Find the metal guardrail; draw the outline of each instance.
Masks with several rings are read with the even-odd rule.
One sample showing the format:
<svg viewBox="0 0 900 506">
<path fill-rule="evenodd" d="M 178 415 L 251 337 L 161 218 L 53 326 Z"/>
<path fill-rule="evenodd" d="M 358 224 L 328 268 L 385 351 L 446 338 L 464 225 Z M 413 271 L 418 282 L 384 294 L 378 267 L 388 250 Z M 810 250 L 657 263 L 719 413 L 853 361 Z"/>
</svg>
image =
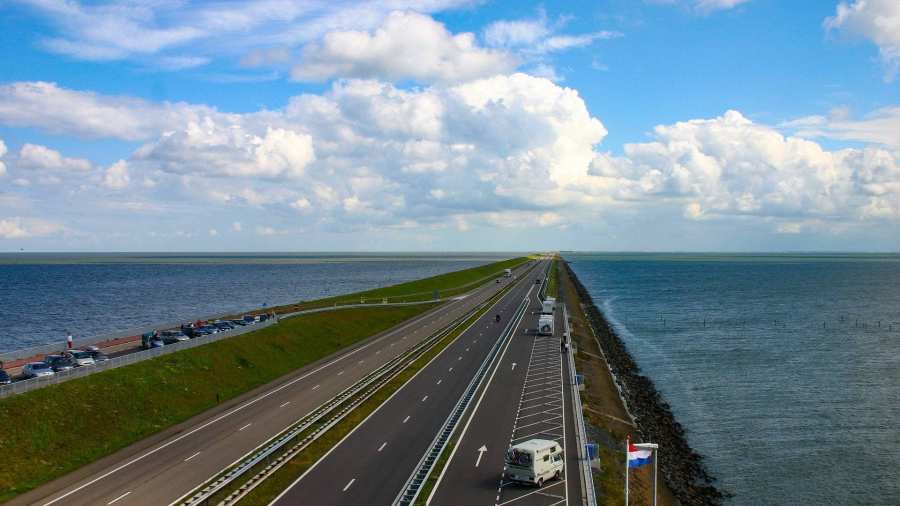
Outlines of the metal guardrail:
<svg viewBox="0 0 900 506">
<path fill-rule="evenodd" d="M 76 367 L 70 370 L 56 373 L 52 376 L 42 377 L 16 381 L 8 385 L 0 385 L 0 398 L 19 394 L 49 385 L 61 383 L 73 379 L 139 362 L 145 360 L 177 351 L 191 348 L 247 333 L 264 328 L 284 319 L 301 315 L 361 307 L 374 307 L 420 305 L 459 299 L 459 296 L 454 298 L 414 302 L 342 305 L 317 308 L 279 315 L 277 320 L 270 319 L 256 324 L 241 327 L 207 336 L 202 336 L 186 341 L 148 350 L 133 352 L 98 363 L 93 366 Z"/>
<path fill-rule="evenodd" d="M 395 505 L 409 505 L 414 503 L 433 468 L 454 432 L 460 420 L 504 344 L 512 335 L 519 322 L 524 315 L 528 306 L 527 296 L 515 313 L 485 359 L 430 445 L 393 503 Z"/>
<path fill-rule="evenodd" d="M 255 452 L 232 468 L 218 476 L 205 487 L 186 500 L 176 502 L 185 506 L 203 504 L 211 497 L 289 444 L 299 435 L 338 409 L 336 414 L 276 458 L 239 488 L 223 500 L 223 504 L 232 504 L 242 497 L 263 480 L 346 416 L 352 410 L 371 396 L 382 386 L 398 374 L 440 340 L 469 318 L 473 311 L 478 311 L 484 304 L 480 304 L 425 340 L 371 372 L 327 401 L 280 433 Z"/>
<path fill-rule="evenodd" d="M 580 471 L 582 476 L 583 505 L 592 506 L 597 506 L 596 495 L 590 461 L 587 456 L 586 447 L 587 439 L 580 394 L 575 378 L 576 373 L 573 347 L 570 345 L 567 355 L 569 365 L 570 379 L 574 415 L 579 450 L 578 454 Z M 563 315 L 565 326 L 565 339 L 571 344 L 571 329 L 568 315 L 567 306 L 563 303 Z"/>
</svg>

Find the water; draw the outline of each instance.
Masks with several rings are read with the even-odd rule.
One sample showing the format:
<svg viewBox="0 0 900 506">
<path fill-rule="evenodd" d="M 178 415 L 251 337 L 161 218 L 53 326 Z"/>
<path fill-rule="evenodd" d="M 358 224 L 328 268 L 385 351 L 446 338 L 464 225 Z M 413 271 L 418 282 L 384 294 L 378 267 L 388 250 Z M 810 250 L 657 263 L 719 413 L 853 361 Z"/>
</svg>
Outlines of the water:
<svg viewBox="0 0 900 506">
<path fill-rule="evenodd" d="M 201 316 L 309 300 L 389 285 L 480 265 L 516 255 L 478 254 L 387 255 L 343 254 L 314 255 L 276 254 L 215 255 L 205 254 L 0 254 L 0 352 L 63 341 L 67 329 L 78 338 L 170 321 L 191 320 Z"/>
<path fill-rule="evenodd" d="M 689 443 L 706 458 L 706 463 L 723 487 L 736 494 L 732 504 L 900 504 L 900 327 L 900 255 L 737 255 L 565 254 L 575 272 L 617 330 L 642 369 L 671 404 L 676 418 L 687 427 Z"/>
</svg>

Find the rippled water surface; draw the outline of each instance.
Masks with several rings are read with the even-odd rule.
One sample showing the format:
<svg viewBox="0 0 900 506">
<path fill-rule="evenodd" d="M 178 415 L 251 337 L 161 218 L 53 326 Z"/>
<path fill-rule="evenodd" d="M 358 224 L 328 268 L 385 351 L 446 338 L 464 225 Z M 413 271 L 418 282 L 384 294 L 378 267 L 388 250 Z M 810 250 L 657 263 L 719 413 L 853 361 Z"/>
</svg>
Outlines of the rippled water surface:
<svg viewBox="0 0 900 506">
<path fill-rule="evenodd" d="M 900 504 L 900 301 L 900 255 L 735 255 L 565 254 L 575 272 L 616 328 L 646 375 L 652 378 L 672 407 L 677 419 L 687 427 L 691 445 L 707 458 L 707 463 L 724 487 L 736 494 L 732 504 Z"/>
<path fill-rule="evenodd" d="M 267 254 L 263 255 L 153 254 L 0 254 L 0 351 L 23 348 L 64 339 L 66 329 L 76 336 L 91 336 L 163 322 L 193 319 L 202 316 L 315 299 L 389 285 L 489 263 L 517 255 L 481 254 L 331 254 L 323 255 Z"/>
</svg>

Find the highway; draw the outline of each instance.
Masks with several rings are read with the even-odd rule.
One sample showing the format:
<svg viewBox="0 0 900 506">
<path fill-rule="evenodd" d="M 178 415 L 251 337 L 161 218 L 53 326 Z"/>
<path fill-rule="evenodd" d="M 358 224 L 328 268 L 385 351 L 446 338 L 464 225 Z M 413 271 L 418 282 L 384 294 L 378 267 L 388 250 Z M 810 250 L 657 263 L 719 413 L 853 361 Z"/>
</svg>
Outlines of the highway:
<svg viewBox="0 0 900 506">
<path fill-rule="evenodd" d="M 465 298 L 444 304 L 395 328 L 368 339 L 208 411 L 180 424 L 12 500 L 9 504 L 70 505 L 166 505 L 172 503 L 253 450 L 364 376 L 487 300 L 516 278 L 490 282 L 470 292 Z M 516 269 L 516 274 L 522 276 L 534 263 Z M 334 318 L 340 318 L 340 311 L 335 311 Z M 84 437 L 103 437 L 87 433 Z"/>
<path fill-rule="evenodd" d="M 543 261 L 533 275 L 525 276 L 489 311 L 464 332 L 346 437 L 278 497 L 273 504 L 282 505 L 307 504 L 328 505 L 345 504 L 349 505 L 364 504 L 387 505 L 393 502 L 493 346 L 525 297 L 529 297 L 531 307 L 539 307 L 536 296 L 538 287 L 533 278 L 544 276 L 549 262 Z M 525 319 L 516 326 L 511 342 L 528 338 L 523 335 L 526 328 L 536 326 L 536 317 L 527 313 Z M 496 322 L 494 316 L 502 314 L 502 322 Z M 454 504 L 473 504 L 457 500 Z"/>
<path fill-rule="evenodd" d="M 578 467 L 578 448 L 575 434 L 568 364 L 559 344 L 564 326 L 562 311 L 557 309 L 554 336 L 535 336 L 536 316 L 529 318 L 530 326 L 512 342 L 498 364 L 497 371 L 478 402 L 431 497 L 431 505 L 488 505 L 543 506 L 566 504 L 582 504 L 581 477 Z M 548 481 L 542 488 L 503 481 L 505 451 L 511 446 L 535 438 L 555 440 L 565 447 L 566 467 L 561 479 Z M 540 303 L 531 308 L 540 311 Z"/>
</svg>

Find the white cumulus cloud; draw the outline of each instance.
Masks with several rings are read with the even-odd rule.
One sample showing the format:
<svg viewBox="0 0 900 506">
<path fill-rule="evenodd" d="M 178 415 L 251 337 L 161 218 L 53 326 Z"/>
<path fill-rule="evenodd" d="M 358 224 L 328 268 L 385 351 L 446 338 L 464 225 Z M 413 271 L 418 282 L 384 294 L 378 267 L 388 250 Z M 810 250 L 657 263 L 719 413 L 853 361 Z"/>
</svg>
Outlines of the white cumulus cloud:
<svg viewBox="0 0 900 506">
<path fill-rule="evenodd" d="M 90 171 L 93 167 L 90 161 L 83 159 L 63 157 L 60 152 L 44 146 L 27 143 L 20 148 L 16 162 L 16 168 L 38 171 L 63 171 L 86 172 Z"/>
<path fill-rule="evenodd" d="M 385 19 L 384 24 L 371 33 L 363 31 L 331 31 L 320 40 L 303 47 L 300 63 L 293 68 L 291 75 L 295 80 L 320 81 L 336 77 L 353 78 L 376 78 L 394 81 L 408 79 L 424 82 L 459 82 L 510 71 L 517 65 L 513 57 L 502 52 L 479 47 L 472 33 L 451 34 L 445 27 L 428 16 L 412 12 L 393 12 Z"/>
<path fill-rule="evenodd" d="M 0 239 L 19 239 L 51 235 L 61 231 L 62 227 L 58 224 L 41 219 L 17 217 L 0 219 Z"/>
<path fill-rule="evenodd" d="M 8 151 L 6 145 L 2 139 L 0 139 L 0 158 L 4 157 Z M 0 160 L 0 176 L 5 175 L 6 171 L 6 166 L 4 162 Z"/>
<path fill-rule="evenodd" d="M 124 160 L 119 160 L 108 168 L 104 173 L 103 180 L 105 186 L 115 190 L 120 190 L 128 187 L 130 180 L 130 176 L 128 168 L 128 162 Z"/>
</svg>

